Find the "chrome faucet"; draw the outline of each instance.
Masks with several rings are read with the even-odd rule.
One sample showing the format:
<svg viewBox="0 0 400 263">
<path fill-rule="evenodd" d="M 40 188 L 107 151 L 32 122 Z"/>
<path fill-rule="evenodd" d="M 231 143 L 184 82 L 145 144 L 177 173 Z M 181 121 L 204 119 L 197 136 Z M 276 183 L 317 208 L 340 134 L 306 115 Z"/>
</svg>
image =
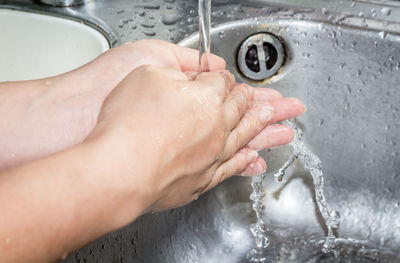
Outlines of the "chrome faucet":
<svg viewBox="0 0 400 263">
<path fill-rule="evenodd" d="M 66 7 L 71 6 L 85 4 L 83 3 L 90 1 L 88 0 L 37 0 L 37 1 L 47 5 L 63 7 Z"/>
</svg>

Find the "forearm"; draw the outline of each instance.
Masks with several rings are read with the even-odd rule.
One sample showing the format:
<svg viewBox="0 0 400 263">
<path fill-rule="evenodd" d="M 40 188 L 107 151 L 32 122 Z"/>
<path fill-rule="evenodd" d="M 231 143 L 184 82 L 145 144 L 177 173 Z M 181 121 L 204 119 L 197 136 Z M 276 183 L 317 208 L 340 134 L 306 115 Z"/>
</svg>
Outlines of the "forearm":
<svg viewBox="0 0 400 263">
<path fill-rule="evenodd" d="M 105 150 L 108 146 L 97 143 L 85 143 L 43 159 L 28 163 L 0 174 L 0 250 L 1 260 L 5 262 L 46 262 L 58 260 L 80 247 L 108 232 L 112 231 L 125 225 L 132 221 L 143 212 L 146 200 L 134 189 L 134 185 L 124 183 L 109 175 L 117 173 L 123 163 L 118 160 L 106 159 Z M 142 175 L 144 171 L 132 171 Z"/>
<path fill-rule="evenodd" d="M 89 80 L 98 76 L 89 77 L 89 74 L 98 74 L 95 68 L 85 67 L 63 75 L 45 79 L 30 81 L 0 83 L 0 130 L 0 171 L 10 167 L 54 153 L 80 143 L 88 135 L 95 125 L 98 113 L 104 99 L 111 90 L 111 86 L 97 86 Z"/>
</svg>

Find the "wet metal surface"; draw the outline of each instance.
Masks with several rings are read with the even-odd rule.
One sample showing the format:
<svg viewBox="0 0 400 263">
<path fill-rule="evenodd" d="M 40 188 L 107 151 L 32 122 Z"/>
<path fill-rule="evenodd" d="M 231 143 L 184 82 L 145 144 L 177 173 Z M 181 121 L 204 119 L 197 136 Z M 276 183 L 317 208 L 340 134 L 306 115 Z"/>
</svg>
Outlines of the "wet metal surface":
<svg viewBox="0 0 400 263">
<path fill-rule="evenodd" d="M 321 158 L 325 176 L 325 190 L 329 206 L 341 213 L 341 223 L 337 234 L 341 239 L 340 244 L 349 256 L 345 262 L 374 262 L 378 258 L 382 262 L 399 262 L 397 256 L 400 252 L 400 156 L 400 90 L 398 86 L 400 82 L 400 10 L 392 0 L 385 6 L 382 1 L 298 1 L 282 0 L 286 7 L 261 1 L 214 0 L 213 12 L 212 51 L 224 57 L 239 81 L 249 81 L 238 70 L 236 60 L 240 44 L 252 34 L 270 32 L 284 43 L 286 56 L 282 69 L 265 84 L 253 84 L 277 89 L 286 96 L 299 97 L 307 106 L 309 111 L 297 121 L 303 129 L 307 146 Z M 143 216 L 128 227 L 105 236 L 70 256 L 65 262 L 246 262 L 246 254 L 255 245 L 248 227 L 254 220 L 249 197 L 251 190 L 249 178 L 236 177 L 229 180 L 188 206 L 157 214 Z M 123 0 L 91 2 L 79 7 L 61 9 L 25 4 L 31 1 L 0 1 L 1 7 L 31 8 L 38 12 L 50 12 L 59 16 L 73 16 L 78 19 L 87 18 L 91 25 L 100 28 L 114 45 L 141 38 L 159 38 L 175 42 L 189 36 L 182 44 L 188 46 L 197 46 L 196 36 L 189 37 L 197 28 L 197 2 L 180 0 L 152 1 L 127 1 Z M 276 183 L 271 176 L 265 183 L 265 211 L 263 219 L 267 225 L 271 243 L 270 249 L 271 261 L 294 262 L 336 262 L 331 257 L 319 254 L 319 242 L 325 230 L 317 212 L 310 180 L 301 163 L 297 162 L 283 183 Z M 271 174 L 280 167 L 290 154 L 290 146 L 261 153 L 268 162 Z"/>
</svg>

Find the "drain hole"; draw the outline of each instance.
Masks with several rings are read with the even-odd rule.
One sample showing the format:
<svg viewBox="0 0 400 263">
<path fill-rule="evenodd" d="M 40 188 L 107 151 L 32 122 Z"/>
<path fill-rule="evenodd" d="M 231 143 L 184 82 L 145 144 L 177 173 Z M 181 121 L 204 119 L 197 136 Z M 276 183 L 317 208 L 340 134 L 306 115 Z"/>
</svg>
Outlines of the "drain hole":
<svg viewBox="0 0 400 263">
<path fill-rule="evenodd" d="M 264 42 L 263 44 L 263 48 L 265 53 L 265 57 L 266 65 L 268 70 L 272 69 L 275 65 L 277 61 L 278 56 L 276 48 L 271 44 L 267 42 Z"/>
<path fill-rule="evenodd" d="M 252 45 L 247 52 L 245 60 L 246 62 L 247 67 L 251 70 L 255 72 L 260 72 L 260 67 L 258 57 L 258 53 L 256 45 Z"/>
<path fill-rule="evenodd" d="M 237 60 L 238 66 L 242 74 L 251 80 L 262 81 L 276 74 L 283 64 L 284 58 L 284 51 L 283 46 L 279 39 L 273 35 L 268 33 L 259 33 L 249 37 L 249 38 L 244 41 L 239 49 Z"/>
</svg>

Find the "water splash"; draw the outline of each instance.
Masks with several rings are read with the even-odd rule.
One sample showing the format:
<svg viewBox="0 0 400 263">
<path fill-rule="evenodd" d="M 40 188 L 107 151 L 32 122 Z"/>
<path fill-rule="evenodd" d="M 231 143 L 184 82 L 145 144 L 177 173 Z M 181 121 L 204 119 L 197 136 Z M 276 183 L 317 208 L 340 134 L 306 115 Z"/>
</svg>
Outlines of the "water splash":
<svg viewBox="0 0 400 263">
<path fill-rule="evenodd" d="M 327 253 L 332 252 L 336 255 L 335 245 L 336 237 L 333 231 L 339 227 L 340 219 L 339 213 L 335 210 L 330 211 L 327 206 L 323 188 L 324 186 L 324 179 L 322 169 L 322 164 L 320 158 L 307 148 L 304 143 L 302 130 L 291 120 L 286 123 L 294 130 L 294 138 L 290 145 L 293 147 L 293 153 L 281 168 L 274 175 L 276 181 L 281 183 L 287 169 L 298 159 L 299 159 L 303 162 L 305 169 L 309 171 L 312 177 L 315 191 L 315 197 L 318 208 L 324 220 L 328 231 L 322 249 L 322 253 Z M 267 174 L 263 174 L 252 178 L 252 185 L 253 191 L 250 198 L 253 202 L 252 208 L 256 213 L 256 223 L 250 226 L 250 228 L 256 242 L 256 247 L 249 252 L 248 256 L 249 262 L 265 262 L 266 258 L 263 254 L 262 250 L 268 246 L 269 242 L 266 234 L 265 225 L 260 217 L 263 207 L 262 203 L 264 196 L 262 184 Z"/>
<path fill-rule="evenodd" d="M 263 182 L 266 176 L 266 173 L 253 177 L 251 185 L 253 190 L 249 198 L 253 201 L 252 208 L 255 212 L 256 216 L 256 223 L 251 225 L 250 229 L 255 240 L 256 248 L 251 249 L 247 256 L 248 260 L 251 262 L 266 262 L 266 256 L 264 255 L 265 251 L 264 250 L 268 247 L 270 243 L 267 236 L 265 224 L 263 220 L 261 219 L 260 214 L 263 210 L 263 206 L 262 202 L 265 195 L 262 188 Z"/>
<path fill-rule="evenodd" d="M 296 159 L 302 160 L 304 166 L 310 173 L 312 177 L 315 190 L 315 196 L 318 208 L 325 222 L 325 224 L 328 230 L 327 236 L 323 248 L 323 252 L 327 253 L 333 250 L 336 238 L 333 231 L 339 227 L 340 219 L 339 213 L 335 210 L 329 211 L 324 194 L 324 179 L 322 169 L 322 163 L 319 157 L 316 155 L 305 146 L 303 139 L 303 131 L 292 121 L 288 121 L 288 125 L 294 130 L 294 138 L 291 144 L 293 148 L 293 152 L 288 160 L 278 171 L 274 176 L 277 182 L 281 182 L 285 173 L 285 172 Z"/>
</svg>

